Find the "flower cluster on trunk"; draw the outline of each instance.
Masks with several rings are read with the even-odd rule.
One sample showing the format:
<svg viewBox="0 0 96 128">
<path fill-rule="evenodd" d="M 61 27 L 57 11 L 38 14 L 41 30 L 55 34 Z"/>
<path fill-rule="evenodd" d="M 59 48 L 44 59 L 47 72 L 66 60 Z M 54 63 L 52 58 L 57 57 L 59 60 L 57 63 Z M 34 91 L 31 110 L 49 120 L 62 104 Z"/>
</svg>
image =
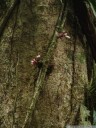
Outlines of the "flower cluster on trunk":
<svg viewBox="0 0 96 128">
<path fill-rule="evenodd" d="M 68 39 L 72 38 L 68 35 L 68 33 L 64 31 L 63 32 L 59 32 L 57 35 L 57 39 L 62 39 L 64 37 Z"/>
<path fill-rule="evenodd" d="M 31 64 L 33 65 L 37 65 L 41 57 L 41 55 L 37 55 L 36 57 L 31 60 Z"/>
</svg>

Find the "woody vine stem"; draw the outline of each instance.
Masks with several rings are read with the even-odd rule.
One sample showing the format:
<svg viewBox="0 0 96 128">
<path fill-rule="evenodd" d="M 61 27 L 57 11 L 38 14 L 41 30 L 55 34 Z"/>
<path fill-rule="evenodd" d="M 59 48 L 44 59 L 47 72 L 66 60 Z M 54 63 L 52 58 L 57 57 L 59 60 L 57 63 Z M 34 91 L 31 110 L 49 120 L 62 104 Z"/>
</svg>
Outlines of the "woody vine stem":
<svg viewBox="0 0 96 128">
<path fill-rule="evenodd" d="M 66 19 L 66 17 L 68 10 L 68 6 L 67 8 L 68 4 L 68 0 L 67 0 L 67 4 L 66 1 L 66 0 L 65 1 L 65 3 L 61 2 L 61 0 L 60 0 L 61 4 L 61 10 L 58 17 L 57 21 L 52 37 L 49 42 L 49 45 L 46 55 L 43 60 L 43 65 L 39 73 L 36 83 L 35 88 L 36 86 L 34 94 L 31 100 L 31 102 L 25 117 L 24 122 L 22 126 L 22 128 L 26 128 L 26 126 L 30 118 L 33 113 L 38 99 L 40 92 L 41 88 L 42 90 L 44 80 L 46 75 L 47 70 L 51 57 L 53 54 L 55 47 L 57 44 L 57 37 L 58 29 L 59 29 L 63 30 Z"/>
</svg>

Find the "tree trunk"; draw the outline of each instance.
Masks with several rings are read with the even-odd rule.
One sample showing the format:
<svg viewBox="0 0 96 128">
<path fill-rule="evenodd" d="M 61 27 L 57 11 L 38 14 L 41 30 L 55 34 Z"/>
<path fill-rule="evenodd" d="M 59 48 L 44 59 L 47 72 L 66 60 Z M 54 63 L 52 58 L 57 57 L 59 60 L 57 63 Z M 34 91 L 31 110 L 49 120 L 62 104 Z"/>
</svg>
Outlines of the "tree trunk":
<svg viewBox="0 0 96 128">
<path fill-rule="evenodd" d="M 75 125 L 80 123 L 80 114 L 79 110 L 84 101 L 84 89 L 88 83 L 86 61 L 85 44 L 80 27 L 72 9 L 71 3 L 68 3 L 68 11 L 65 22 L 63 30 L 72 38 L 68 39 L 65 36 L 61 38 L 57 38 L 55 48 L 52 48 L 52 52 L 48 52 L 52 55 L 46 62 L 46 58 L 48 51 L 49 45 L 53 38 L 53 34 L 57 24 L 58 17 L 60 13 L 62 5 L 59 0 L 58 1 L 54 0 L 36 0 L 35 2 L 31 0 L 22 0 L 18 6 L 14 9 L 13 14 L 9 20 L 4 31 L 0 45 L 0 84 L 1 82 L 0 91 L 0 95 L 1 99 L 0 106 L 0 128 L 23 128 L 26 117 L 26 114 L 30 113 L 27 120 L 25 128 L 63 128 L 67 125 L 71 124 Z M 43 68 L 45 65 L 46 70 L 42 70 L 43 74 L 45 72 L 42 86 L 39 90 L 38 97 L 35 101 L 37 102 L 34 105 L 34 110 L 29 109 L 35 92 L 36 86 L 38 82 L 38 75 L 40 75 L 40 68 L 37 67 L 37 65 L 32 65 L 30 61 L 39 54 L 41 55 L 41 61 L 43 64 Z M 51 73 L 49 70 L 51 64 Z M 45 64 L 47 63 L 47 68 Z"/>
</svg>

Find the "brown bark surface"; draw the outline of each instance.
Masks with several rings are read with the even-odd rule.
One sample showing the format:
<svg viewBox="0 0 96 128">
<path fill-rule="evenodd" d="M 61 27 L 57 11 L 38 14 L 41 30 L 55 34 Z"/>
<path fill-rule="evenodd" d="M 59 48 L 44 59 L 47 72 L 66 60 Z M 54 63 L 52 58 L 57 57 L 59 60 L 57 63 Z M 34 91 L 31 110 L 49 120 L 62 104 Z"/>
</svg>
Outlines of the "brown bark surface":
<svg viewBox="0 0 96 128">
<path fill-rule="evenodd" d="M 34 1 L 30 0 L 23 0 L 20 4 L 19 8 L 16 8 L 13 15 L 9 21 L 7 25 L 1 40 L 0 45 L 0 118 L 1 124 L 0 128 L 21 128 L 24 122 L 26 114 L 30 105 L 32 97 L 33 97 L 35 89 L 35 83 L 38 76 L 39 68 L 31 64 L 31 61 L 35 56 L 39 54 L 43 57 L 45 57 L 48 46 L 49 41 L 53 33 L 59 13 L 61 6 L 60 1 L 52 0 L 38 0 Z M 77 116 L 79 120 L 79 113 L 78 113 L 80 105 L 84 102 L 84 88 L 87 83 L 87 75 L 86 62 L 86 58 L 83 45 L 81 40 L 78 36 L 76 32 L 75 25 L 72 21 L 70 23 L 69 20 L 71 19 L 72 15 L 69 10 L 69 14 L 65 23 L 64 30 L 70 35 L 71 39 L 62 38 L 57 40 L 57 44 L 50 62 L 53 66 L 52 72 L 46 76 L 44 83 L 33 114 L 31 115 L 26 128 L 64 128 L 65 125 L 70 124 L 76 124 L 77 122 L 75 118 Z"/>
</svg>

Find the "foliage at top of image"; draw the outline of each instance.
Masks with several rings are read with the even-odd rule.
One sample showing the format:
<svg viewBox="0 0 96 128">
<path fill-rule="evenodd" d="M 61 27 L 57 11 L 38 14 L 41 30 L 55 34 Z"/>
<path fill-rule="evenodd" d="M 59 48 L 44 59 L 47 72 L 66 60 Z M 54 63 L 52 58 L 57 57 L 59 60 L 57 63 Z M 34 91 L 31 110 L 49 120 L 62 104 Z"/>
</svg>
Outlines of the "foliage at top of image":
<svg viewBox="0 0 96 128">
<path fill-rule="evenodd" d="M 89 3 L 92 4 L 93 7 L 96 12 L 96 0 L 88 0 Z"/>
<path fill-rule="evenodd" d="M 7 11 L 9 7 L 10 9 L 11 3 L 12 5 L 13 0 L 0 0 L 0 18 L 3 18 L 3 14 L 4 16 Z"/>
</svg>

